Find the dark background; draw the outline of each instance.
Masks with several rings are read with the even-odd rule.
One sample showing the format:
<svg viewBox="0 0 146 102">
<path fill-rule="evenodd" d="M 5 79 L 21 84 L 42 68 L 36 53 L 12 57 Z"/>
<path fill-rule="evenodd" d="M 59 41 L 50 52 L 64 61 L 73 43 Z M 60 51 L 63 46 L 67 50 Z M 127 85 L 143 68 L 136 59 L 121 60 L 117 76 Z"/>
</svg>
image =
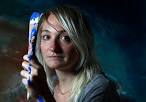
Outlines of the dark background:
<svg viewBox="0 0 146 102">
<path fill-rule="evenodd" d="M 22 70 L 21 65 L 22 58 L 23 54 L 27 53 L 27 42 L 28 30 L 29 18 L 32 12 L 37 11 L 42 12 L 46 10 L 51 7 L 53 7 L 59 4 L 66 4 L 75 6 L 79 8 L 88 15 L 91 25 L 95 34 L 97 53 L 98 58 L 105 73 L 118 82 L 120 86 L 120 90 L 119 90 L 122 95 L 126 96 L 133 102 L 146 102 L 146 67 L 145 63 L 146 53 L 146 21 L 146 1 L 142 0 L 96 0 L 96 2 L 92 0 L 32 0 L 0 0 L 0 61 L 0 102 L 3 102 L 4 99 L 3 94 L 13 88 L 17 89 L 17 84 L 20 80 L 19 71 Z"/>
</svg>

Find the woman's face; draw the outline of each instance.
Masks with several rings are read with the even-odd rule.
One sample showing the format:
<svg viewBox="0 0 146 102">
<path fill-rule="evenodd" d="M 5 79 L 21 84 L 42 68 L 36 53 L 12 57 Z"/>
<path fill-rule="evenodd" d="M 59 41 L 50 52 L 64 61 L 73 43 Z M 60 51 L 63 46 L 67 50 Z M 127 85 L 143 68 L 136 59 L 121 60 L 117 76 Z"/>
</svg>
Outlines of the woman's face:
<svg viewBox="0 0 146 102">
<path fill-rule="evenodd" d="M 48 21 L 44 21 L 42 25 L 41 38 L 41 42 L 40 46 L 42 54 L 43 57 L 45 61 L 49 68 L 59 70 L 71 71 L 71 70 L 75 69 L 75 68 L 78 63 L 80 58 L 79 57 L 79 53 L 75 47 L 75 46 L 72 41 L 68 35 L 68 34 L 64 29 L 55 16 L 56 15 L 51 14 L 50 15 L 47 20 Z"/>
</svg>

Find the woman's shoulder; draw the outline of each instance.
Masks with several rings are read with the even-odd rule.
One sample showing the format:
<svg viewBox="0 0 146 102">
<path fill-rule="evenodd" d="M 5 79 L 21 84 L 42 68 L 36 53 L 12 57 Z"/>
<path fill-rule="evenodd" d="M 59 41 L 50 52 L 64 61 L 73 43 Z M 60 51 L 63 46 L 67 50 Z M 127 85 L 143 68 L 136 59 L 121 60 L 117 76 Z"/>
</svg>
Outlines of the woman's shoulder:
<svg viewBox="0 0 146 102">
<path fill-rule="evenodd" d="M 89 93 L 91 91 L 97 90 L 99 92 L 103 90 L 109 85 L 110 81 L 109 79 L 102 74 L 99 74 L 95 75 L 91 81 L 84 87 L 85 93 Z"/>
<path fill-rule="evenodd" d="M 120 102 L 118 101 L 117 101 L 118 99 L 118 97 L 119 99 L 118 94 L 116 90 L 116 86 L 114 82 L 103 74 L 99 74 L 95 75 L 93 79 L 85 86 L 81 92 L 79 100 L 80 98 L 80 101 L 79 102 Z M 114 97 L 117 99 L 113 99 L 111 98 Z M 109 100 L 113 100 L 111 101 Z M 115 100 L 116 100 L 116 101 L 114 101 Z"/>
</svg>

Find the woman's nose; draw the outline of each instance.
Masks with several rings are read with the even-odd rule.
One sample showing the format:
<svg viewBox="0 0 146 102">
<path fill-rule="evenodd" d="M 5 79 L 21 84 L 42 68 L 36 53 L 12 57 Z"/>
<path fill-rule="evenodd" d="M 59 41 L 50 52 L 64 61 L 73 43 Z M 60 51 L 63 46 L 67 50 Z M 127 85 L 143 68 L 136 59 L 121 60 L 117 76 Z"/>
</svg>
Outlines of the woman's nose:
<svg viewBox="0 0 146 102">
<path fill-rule="evenodd" d="M 50 44 L 50 49 L 49 47 L 50 51 L 58 53 L 61 53 L 62 51 L 59 41 L 57 39 L 53 39 L 55 40 L 52 40 Z"/>
</svg>

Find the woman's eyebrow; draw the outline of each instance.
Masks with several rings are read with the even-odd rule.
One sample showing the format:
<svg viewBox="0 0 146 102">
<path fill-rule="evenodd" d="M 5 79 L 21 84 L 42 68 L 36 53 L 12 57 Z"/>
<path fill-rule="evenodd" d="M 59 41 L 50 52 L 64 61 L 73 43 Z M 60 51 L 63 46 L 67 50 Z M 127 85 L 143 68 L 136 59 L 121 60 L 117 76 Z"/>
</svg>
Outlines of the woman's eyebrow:
<svg viewBox="0 0 146 102">
<path fill-rule="evenodd" d="M 56 32 L 62 33 L 66 32 L 66 30 L 62 29 L 64 30 L 62 30 Z"/>
<path fill-rule="evenodd" d="M 40 31 L 43 32 L 51 33 L 51 31 L 47 29 Z M 64 30 L 56 31 L 59 33 L 63 33 L 67 31 L 63 29 Z"/>
<path fill-rule="evenodd" d="M 50 32 L 52 31 L 47 30 L 43 30 L 40 32 Z"/>
</svg>

